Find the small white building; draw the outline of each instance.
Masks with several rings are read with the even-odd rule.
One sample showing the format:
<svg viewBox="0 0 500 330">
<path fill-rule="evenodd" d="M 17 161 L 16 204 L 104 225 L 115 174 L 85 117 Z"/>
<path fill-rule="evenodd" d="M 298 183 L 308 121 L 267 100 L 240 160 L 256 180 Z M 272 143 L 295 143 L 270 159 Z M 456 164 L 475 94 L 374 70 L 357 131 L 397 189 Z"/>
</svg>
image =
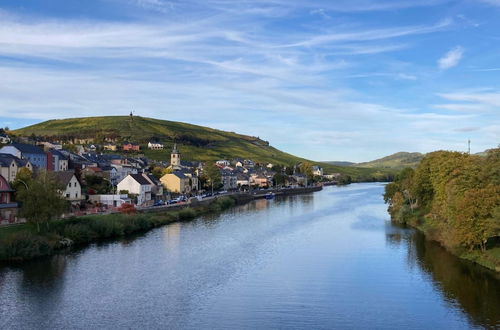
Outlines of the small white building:
<svg viewBox="0 0 500 330">
<path fill-rule="evenodd" d="M 164 149 L 164 145 L 158 142 L 149 142 L 148 145 L 148 149 L 155 150 L 162 150 Z"/>
<path fill-rule="evenodd" d="M 320 166 L 316 165 L 314 166 L 312 166 L 312 172 L 314 176 L 323 176 L 323 170 Z"/>
<path fill-rule="evenodd" d="M 126 191 L 130 194 L 134 194 L 137 195 L 137 205 L 146 205 L 152 203 L 152 189 L 153 185 L 141 174 L 128 174 L 123 180 L 118 183 L 117 188 L 118 192 Z"/>
<path fill-rule="evenodd" d="M 226 167 L 226 166 L 230 166 L 230 162 L 227 160 L 219 160 L 215 162 L 217 163 L 216 164 L 219 166 Z"/>
<path fill-rule="evenodd" d="M 91 195 L 89 196 L 89 200 L 93 202 L 98 203 L 112 207 L 120 207 L 122 204 L 127 203 L 131 203 L 131 199 L 125 194 L 119 194 L 109 195 L 101 194 L 99 195 Z"/>
<path fill-rule="evenodd" d="M 59 182 L 63 188 L 61 191 L 62 196 L 67 200 L 71 202 L 78 202 L 82 200 L 82 194 L 81 185 L 76 176 L 74 171 L 59 171 L 57 172 L 53 172 L 54 176 Z"/>
</svg>

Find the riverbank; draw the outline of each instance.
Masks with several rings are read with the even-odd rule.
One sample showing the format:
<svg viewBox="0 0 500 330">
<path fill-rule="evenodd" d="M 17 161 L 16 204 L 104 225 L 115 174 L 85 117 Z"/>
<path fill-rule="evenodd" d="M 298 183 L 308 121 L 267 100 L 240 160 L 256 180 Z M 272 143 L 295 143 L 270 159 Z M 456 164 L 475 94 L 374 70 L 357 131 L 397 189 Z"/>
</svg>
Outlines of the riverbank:
<svg viewBox="0 0 500 330">
<path fill-rule="evenodd" d="M 21 262 L 58 253 L 76 246 L 80 246 L 107 239 L 125 237 L 129 235 L 146 231 L 179 221 L 188 221 L 202 215 L 221 212 L 237 205 L 245 204 L 256 199 L 263 198 L 265 194 L 258 192 L 250 194 L 243 193 L 221 196 L 200 201 L 194 200 L 190 203 L 176 205 L 172 207 L 163 207 L 140 209 L 135 214 L 124 214 L 120 213 L 75 217 L 61 220 L 53 221 L 46 226 L 42 226 L 41 231 L 37 232 L 36 228 L 28 224 L 20 224 L 0 228 L 0 262 Z M 307 187 L 309 188 L 288 189 L 284 193 L 281 189 L 274 192 L 280 195 L 287 195 L 308 193 L 321 190 L 321 187 Z"/>
<path fill-rule="evenodd" d="M 106 239 L 124 237 L 131 234 L 143 232 L 178 221 L 188 221 L 205 214 L 221 212 L 243 201 L 231 196 L 214 199 L 209 203 L 161 212 L 146 212 L 134 214 L 113 214 L 84 216 L 54 221 L 50 223 L 39 232 L 28 223 L 0 229 L 0 262 L 20 262 L 57 253 L 73 247 L 79 246 Z"/>
<path fill-rule="evenodd" d="M 455 256 L 459 258 L 479 265 L 500 274 L 500 247 L 493 247 L 483 250 L 476 249 L 470 250 L 462 248 L 454 248 L 447 246 L 445 242 L 437 236 L 433 235 L 431 231 L 423 226 L 407 224 L 423 233 L 427 240 L 428 239 L 434 241 L 440 244 L 442 247 Z"/>
</svg>

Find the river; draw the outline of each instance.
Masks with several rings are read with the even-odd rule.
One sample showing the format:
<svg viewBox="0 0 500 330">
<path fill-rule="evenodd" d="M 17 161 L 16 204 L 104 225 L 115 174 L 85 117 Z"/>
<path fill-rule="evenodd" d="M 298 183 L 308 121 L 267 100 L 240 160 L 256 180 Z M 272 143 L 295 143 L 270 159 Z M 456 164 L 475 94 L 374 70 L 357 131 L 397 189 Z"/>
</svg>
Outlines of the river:
<svg viewBox="0 0 500 330">
<path fill-rule="evenodd" d="M 325 188 L 315 193 L 255 201 L 214 216 L 203 217 L 190 222 L 176 223 L 127 239 L 96 244 L 72 252 L 30 262 L 19 266 L 0 267 L 0 329 L 277 329 L 281 328 L 294 329 L 460 329 L 500 327 L 500 281 L 496 275 L 482 268 L 457 259 L 432 242 L 427 241 L 415 230 L 395 227 L 391 224 L 382 197 L 383 185 L 374 183 Z"/>
</svg>

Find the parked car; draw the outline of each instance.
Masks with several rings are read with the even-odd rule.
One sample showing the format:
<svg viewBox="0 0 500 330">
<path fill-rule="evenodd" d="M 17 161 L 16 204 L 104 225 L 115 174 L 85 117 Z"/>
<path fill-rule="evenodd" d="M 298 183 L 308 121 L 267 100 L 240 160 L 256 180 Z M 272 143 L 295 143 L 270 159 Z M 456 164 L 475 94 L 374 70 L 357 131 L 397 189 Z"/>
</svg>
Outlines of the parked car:
<svg viewBox="0 0 500 330">
<path fill-rule="evenodd" d="M 169 205 L 173 204 L 177 204 L 179 202 L 175 199 L 171 199 L 173 200 L 170 200 L 166 203 Z"/>
<path fill-rule="evenodd" d="M 155 200 L 154 206 L 161 206 L 165 205 L 165 202 L 162 200 L 157 200 L 156 202 Z"/>
</svg>

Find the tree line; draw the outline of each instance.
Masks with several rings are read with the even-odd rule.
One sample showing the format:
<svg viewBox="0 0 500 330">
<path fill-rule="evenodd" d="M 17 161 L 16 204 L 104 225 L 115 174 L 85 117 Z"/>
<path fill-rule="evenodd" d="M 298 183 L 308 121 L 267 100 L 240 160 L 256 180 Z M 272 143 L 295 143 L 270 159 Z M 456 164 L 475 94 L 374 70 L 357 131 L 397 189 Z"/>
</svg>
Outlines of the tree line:
<svg viewBox="0 0 500 330">
<path fill-rule="evenodd" d="M 406 168 L 385 188 L 384 201 L 389 204 L 389 211 L 393 221 L 414 226 L 422 230 L 432 239 L 438 240 L 446 247 L 454 251 L 479 249 L 483 251 L 498 244 L 500 236 L 500 147 L 488 151 L 486 157 L 457 152 L 439 151 L 427 154 L 416 169 Z"/>
</svg>

